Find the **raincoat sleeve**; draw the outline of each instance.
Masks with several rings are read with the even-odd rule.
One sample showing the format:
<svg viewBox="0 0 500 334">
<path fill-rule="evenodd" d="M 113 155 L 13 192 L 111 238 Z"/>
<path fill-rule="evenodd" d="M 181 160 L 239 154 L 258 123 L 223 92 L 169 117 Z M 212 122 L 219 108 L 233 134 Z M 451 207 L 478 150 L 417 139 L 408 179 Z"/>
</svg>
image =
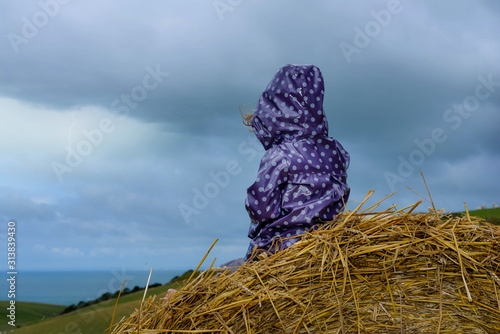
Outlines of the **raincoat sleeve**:
<svg viewBox="0 0 500 334">
<path fill-rule="evenodd" d="M 276 149 L 269 149 L 262 159 L 261 163 L 255 183 L 250 186 L 247 191 L 246 208 L 252 221 L 249 233 L 249 238 L 255 238 L 259 233 L 262 227 L 268 224 L 279 217 L 281 213 L 281 200 L 282 192 L 288 180 L 288 168 L 290 164 L 283 151 Z"/>
</svg>

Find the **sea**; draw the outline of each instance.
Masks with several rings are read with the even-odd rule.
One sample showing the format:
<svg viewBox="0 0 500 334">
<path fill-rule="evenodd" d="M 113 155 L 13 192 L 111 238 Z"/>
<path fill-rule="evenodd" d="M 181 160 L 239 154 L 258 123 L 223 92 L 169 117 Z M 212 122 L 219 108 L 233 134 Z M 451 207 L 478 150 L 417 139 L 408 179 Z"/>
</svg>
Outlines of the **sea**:
<svg viewBox="0 0 500 334">
<path fill-rule="evenodd" d="M 86 302 L 98 298 L 104 293 L 108 292 L 113 293 L 121 288 L 122 284 L 126 280 L 124 287 L 132 290 L 136 285 L 142 288 L 147 285 L 148 278 L 150 274 L 150 270 L 138 270 L 110 269 L 112 270 L 88 271 L 21 271 L 17 272 L 15 283 L 15 301 L 21 301 L 63 305 L 77 304 L 81 301 Z M 173 277 L 181 275 L 188 270 L 153 270 L 150 281 L 150 285 L 156 283 L 164 284 L 169 282 Z M 0 300 L 11 300 L 8 298 L 9 286 L 7 280 L 3 279 L 0 284 Z"/>
</svg>

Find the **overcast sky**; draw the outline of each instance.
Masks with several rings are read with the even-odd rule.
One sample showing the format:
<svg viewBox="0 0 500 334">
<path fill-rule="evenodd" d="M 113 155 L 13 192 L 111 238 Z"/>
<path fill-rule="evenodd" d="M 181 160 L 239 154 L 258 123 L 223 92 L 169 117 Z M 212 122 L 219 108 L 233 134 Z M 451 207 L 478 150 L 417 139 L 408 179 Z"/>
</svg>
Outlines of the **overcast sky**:
<svg viewBox="0 0 500 334">
<path fill-rule="evenodd" d="M 470 208 L 500 203 L 500 129 L 500 4 L 496 1 L 408 1 L 343 0 L 331 1 L 186 1 L 93 1 L 44 0 L 38 1 L 1 1 L 0 90 L 0 217 L 5 232 L 9 219 L 17 222 L 18 269 L 98 269 L 121 268 L 194 269 L 215 239 L 220 239 L 207 260 L 207 266 L 215 256 L 218 264 L 245 255 L 249 222 L 244 206 L 246 188 L 254 182 L 263 149 L 241 122 L 239 106 L 252 110 L 273 74 L 284 64 L 315 64 L 322 70 L 325 81 L 325 110 L 330 126 L 330 135 L 342 143 L 351 156 L 348 181 L 351 188 L 350 209 L 372 189 L 376 190 L 370 204 L 397 190 L 381 207 L 410 205 L 421 198 L 406 187 L 427 196 L 419 170 L 423 170 L 437 209 L 463 211 L 465 201 Z M 6 237 L 1 237 L 0 246 L 6 258 Z M 419 210 L 426 211 L 430 203 L 423 203 Z"/>
</svg>

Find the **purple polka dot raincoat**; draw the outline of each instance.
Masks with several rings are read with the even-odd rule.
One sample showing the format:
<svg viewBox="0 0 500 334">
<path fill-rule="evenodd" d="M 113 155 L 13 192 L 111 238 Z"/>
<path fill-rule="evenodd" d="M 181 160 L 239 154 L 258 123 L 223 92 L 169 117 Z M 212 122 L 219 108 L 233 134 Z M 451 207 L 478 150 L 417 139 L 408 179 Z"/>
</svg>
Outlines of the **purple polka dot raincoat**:
<svg viewBox="0 0 500 334">
<path fill-rule="evenodd" d="M 332 220 L 344 207 L 348 200 L 350 189 L 346 182 L 350 157 L 340 143 L 328 136 L 328 124 L 323 108 L 324 86 L 322 74 L 315 65 L 286 65 L 277 72 L 259 99 L 258 105 L 251 122 L 252 128 L 266 151 L 262 159 L 255 183 L 249 187 L 247 192 L 246 207 L 251 219 L 251 223 L 248 236 L 252 239 L 246 256 L 247 260 L 255 247 L 273 252 L 288 247 L 300 239 L 298 236 L 322 222 Z"/>
</svg>

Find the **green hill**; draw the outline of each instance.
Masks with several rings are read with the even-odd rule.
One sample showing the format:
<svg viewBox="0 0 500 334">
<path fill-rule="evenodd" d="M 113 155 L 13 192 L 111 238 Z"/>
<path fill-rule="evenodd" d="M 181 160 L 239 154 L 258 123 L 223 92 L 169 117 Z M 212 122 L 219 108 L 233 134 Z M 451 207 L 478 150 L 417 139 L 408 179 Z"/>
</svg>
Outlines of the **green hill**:
<svg viewBox="0 0 500 334">
<path fill-rule="evenodd" d="M 24 326 L 57 316 L 67 307 L 63 305 L 55 305 L 38 303 L 28 302 L 16 302 L 16 320 L 15 322 L 17 326 Z M 2 321 L 0 324 L 0 332 L 9 331 L 15 328 L 7 323 L 7 321 L 11 321 L 5 316 L 6 310 L 9 306 L 10 301 L 0 301 L 0 306 L 2 317 Z"/>
<path fill-rule="evenodd" d="M 493 224 L 500 225 L 500 208 L 491 208 L 489 209 L 470 210 L 469 212 L 470 216 L 474 216 L 479 217 L 484 219 L 488 222 Z M 455 213 L 458 215 L 465 215 L 465 211 L 461 212 Z"/>
<path fill-rule="evenodd" d="M 53 305 L 30 303 L 16 303 L 16 323 L 22 326 L 13 331 L 14 334 L 31 334 L 35 333 L 44 334 L 58 333 L 85 334 L 100 334 L 109 328 L 116 301 L 116 297 L 72 312 L 60 315 L 54 316 L 54 312 L 59 314 L 67 307 Z M 144 294 L 144 290 L 121 296 L 116 311 L 114 323 L 120 321 L 123 317 L 128 316 L 139 307 Z M 189 271 L 174 279 L 168 284 L 153 288 L 149 288 L 146 297 L 155 295 L 163 297 L 170 288 L 179 289 L 193 271 Z M 33 304 L 40 305 L 36 312 L 25 312 L 23 304 Z M 5 331 L 13 328 L 7 325 L 7 327 L 1 327 L 0 330 Z M 1 302 L 6 304 L 9 302 Z"/>
</svg>

